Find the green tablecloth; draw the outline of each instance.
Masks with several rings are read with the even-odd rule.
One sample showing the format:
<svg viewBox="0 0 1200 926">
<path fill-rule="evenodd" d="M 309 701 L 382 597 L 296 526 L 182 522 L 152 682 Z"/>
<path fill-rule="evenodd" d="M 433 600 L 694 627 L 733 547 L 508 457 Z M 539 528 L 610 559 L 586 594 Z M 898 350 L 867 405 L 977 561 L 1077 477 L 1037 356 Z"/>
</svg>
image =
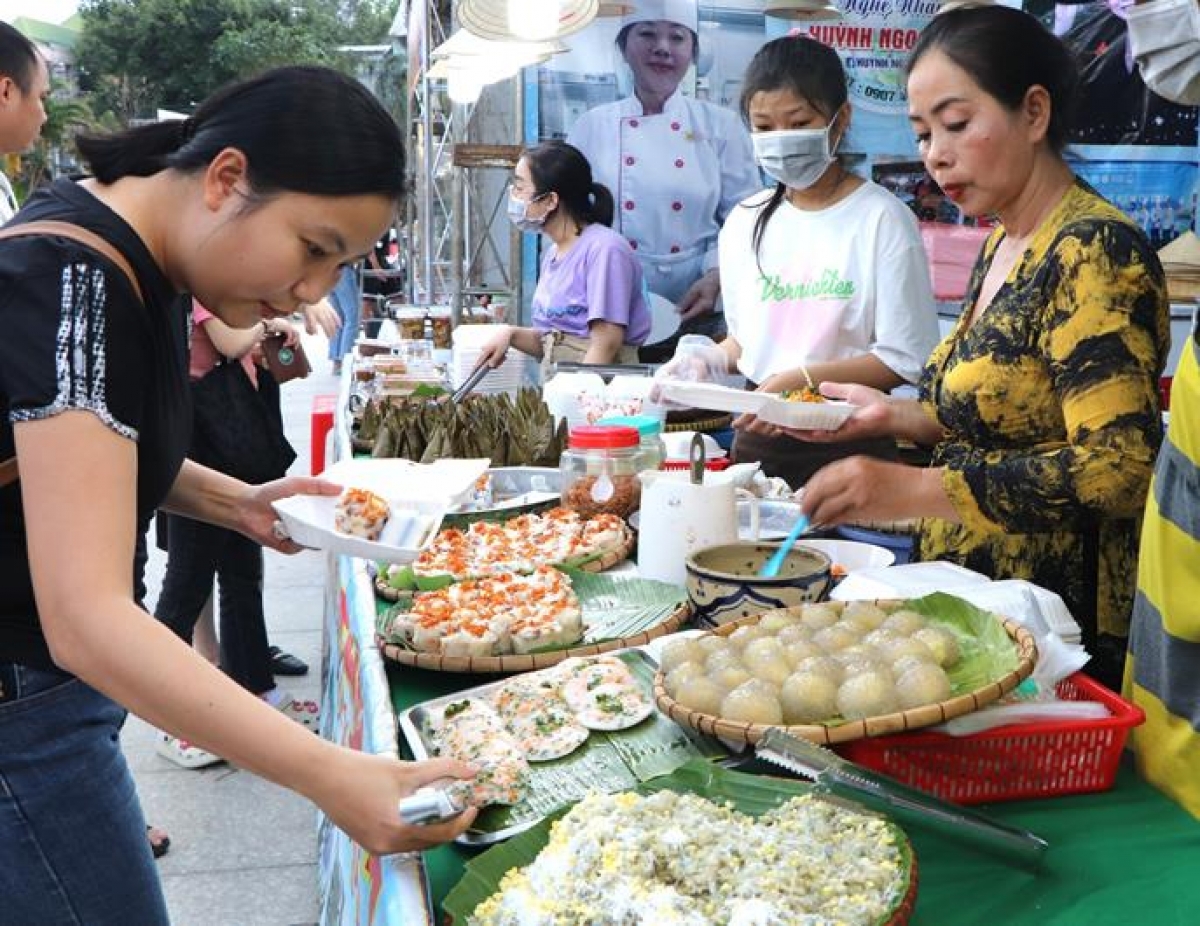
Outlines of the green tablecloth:
<svg viewBox="0 0 1200 926">
<path fill-rule="evenodd" d="M 908 827 L 918 857 L 920 882 L 914 926 L 1076 926 L 1106 924 L 1129 926 L 1190 926 L 1200 923 L 1200 824 L 1144 782 L 1128 766 L 1121 769 L 1116 786 L 1107 793 L 993 805 L 985 809 L 996 818 L 1033 831 L 1051 843 L 1044 870 L 1036 874 L 1018 870 L 969 848 Z M 398 712 L 428 699 L 490 681 L 493 677 L 430 672 L 391 665 L 388 670 L 393 704 Z M 433 899 L 438 905 L 457 881 L 471 852 L 458 846 L 446 846 L 426 854 Z"/>
</svg>

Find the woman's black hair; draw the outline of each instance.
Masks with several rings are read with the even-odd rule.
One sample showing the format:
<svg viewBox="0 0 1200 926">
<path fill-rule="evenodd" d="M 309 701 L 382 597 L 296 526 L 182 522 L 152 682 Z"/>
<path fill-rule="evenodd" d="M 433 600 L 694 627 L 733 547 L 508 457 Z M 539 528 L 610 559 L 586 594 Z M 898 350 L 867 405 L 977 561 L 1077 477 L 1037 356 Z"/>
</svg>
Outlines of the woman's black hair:
<svg viewBox="0 0 1200 926">
<path fill-rule="evenodd" d="M 978 86 L 1013 113 L 1020 108 L 1029 89 L 1034 86 L 1042 86 L 1050 96 L 1051 108 L 1046 138 L 1053 151 L 1061 153 L 1067 143 L 1079 86 L 1079 75 L 1075 60 L 1066 46 L 1034 17 L 1019 10 L 1001 6 L 961 7 L 937 14 L 921 33 L 906 65 L 906 73 L 909 77 L 919 61 L 930 51 L 939 51 L 971 77 Z"/>
<path fill-rule="evenodd" d="M 23 94 L 29 93 L 32 87 L 39 59 L 39 53 L 31 41 L 14 27 L 6 23 L 0 22 L 0 76 L 11 78 Z"/>
<path fill-rule="evenodd" d="M 748 65 L 739 102 L 743 118 L 749 124 L 750 101 L 757 93 L 788 90 L 806 102 L 830 122 L 846 103 L 848 96 L 845 73 L 840 57 L 830 46 L 805 36 L 787 36 L 770 41 L 762 46 Z M 786 185 L 778 182 L 769 199 L 756 218 L 752 234 L 752 245 L 757 259 L 762 238 L 769 220 L 781 204 L 786 194 Z"/>
<path fill-rule="evenodd" d="M 246 155 L 251 193 L 263 195 L 286 191 L 319 195 L 381 194 L 398 200 L 405 190 L 404 140 L 394 120 L 366 88 L 352 78 L 326 67 L 294 66 L 269 70 L 251 79 L 226 86 L 209 97 L 185 120 L 138 126 L 116 134 L 79 137 L 78 146 L 93 175 L 104 184 L 129 176 L 150 176 L 169 168 L 189 173 L 205 168 L 222 149 L 236 148 Z"/>
<path fill-rule="evenodd" d="M 624 55 L 629 34 L 631 30 L 642 22 L 657 22 L 657 20 L 641 20 L 637 22 L 632 22 L 625 25 L 620 29 L 616 37 L 616 43 L 623 56 Z M 681 27 L 686 29 L 691 34 L 692 40 L 692 60 L 694 64 L 697 61 L 699 56 L 699 43 L 696 31 L 681 23 L 678 23 Z M 673 22 L 673 20 L 667 20 Z"/>
<path fill-rule="evenodd" d="M 594 223 L 611 226 L 614 214 L 613 196 L 606 186 L 594 181 L 590 163 L 579 149 L 561 140 L 550 140 L 525 151 L 522 155 L 528 166 L 536 195 L 541 196 L 551 192 L 558 194 L 559 208 L 564 210 L 579 227 Z"/>
</svg>

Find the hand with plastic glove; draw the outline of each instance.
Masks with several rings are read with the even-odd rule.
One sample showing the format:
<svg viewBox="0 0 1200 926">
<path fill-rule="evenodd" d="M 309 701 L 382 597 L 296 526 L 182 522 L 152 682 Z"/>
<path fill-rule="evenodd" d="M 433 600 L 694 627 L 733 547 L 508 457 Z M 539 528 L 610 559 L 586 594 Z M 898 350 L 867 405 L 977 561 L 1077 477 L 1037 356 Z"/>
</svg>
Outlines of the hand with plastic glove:
<svg viewBox="0 0 1200 926">
<path fill-rule="evenodd" d="M 652 402 L 670 407 L 684 407 L 664 398 L 662 388 L 666 382 L 720 382 L 733 365 L 730 353 L 710 338 L 703 335 L 684 335 L 679 341 L 673 358 L 655 372 L 649 397 Z"/>
</svg>

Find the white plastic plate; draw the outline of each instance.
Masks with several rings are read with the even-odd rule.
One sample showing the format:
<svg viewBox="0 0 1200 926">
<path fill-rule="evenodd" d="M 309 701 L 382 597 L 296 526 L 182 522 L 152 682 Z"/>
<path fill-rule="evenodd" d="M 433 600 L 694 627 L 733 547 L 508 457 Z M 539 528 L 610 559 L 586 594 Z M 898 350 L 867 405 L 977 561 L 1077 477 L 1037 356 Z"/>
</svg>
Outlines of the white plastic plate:
<svg viewBox="0 0 1200 926">
<path fill-rule="evenodd" d="M 700 383 L 668 380 L 662 383 L 662 390 L 664 397 L 678 404 L 696 408 L 736 413 L 757 413 L 770 399 L 770 394 L 753 392 L 710 383 Z"/>
<path fill-rule="evenodd" d="M 277 501 L 273 504 L 291 539 L 303 546 L 400 564 L 415 559 L 436 533 L 446 511 L 467 498 L 475 482 L 489 467 L 490 459 L 468 460 L 447 459 L 430 464 L 417 464 L 401 459 L 369 459 L 340 461 L 322 473 L 323 478 L 343 486 L 367 489 L 385 498 L 393 511 L 378 542 L 338 532 L 334 526 L 337 497 L 297 495 Z"/>
<path fill-rule="evenodd" d="M 757 413 L 758 417 L 764 421 L 786 427 L 811 430 L 834 430 L 853 414 L 857 406 L 841 401 L 828 400 L 820 402 L 786 401 L 777 396 L 768 394 L 770 396 Z"/>
</svg>

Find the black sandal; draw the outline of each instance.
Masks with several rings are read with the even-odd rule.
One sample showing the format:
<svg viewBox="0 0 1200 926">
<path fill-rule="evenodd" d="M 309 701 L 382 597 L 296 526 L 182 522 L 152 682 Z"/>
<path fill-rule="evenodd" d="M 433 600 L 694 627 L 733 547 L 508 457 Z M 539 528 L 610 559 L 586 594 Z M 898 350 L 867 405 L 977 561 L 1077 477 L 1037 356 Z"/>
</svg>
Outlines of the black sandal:
<svg viewBox="0 0 1200 926">
<path fill-rule="evenodd" d="M 169 850 L 171 842 L 169 835 L 162 831 L 150 825 L 146 825 L 146 831 L 147 839 L 149 843 L 154 859 L 162 858 Z M 156 832 L 161 834 L 161 838 L 157 842 L 153 836 Z"/>
<path fill-rule="evenodd" d="M 303 676 L 308 673 L 309 667 L 304 661 L 289 653 L 284 652 L 277 646 L 270 646 L 269 651 L 272 671 L 274 675 L 289 676 Z"/>
</svg>

